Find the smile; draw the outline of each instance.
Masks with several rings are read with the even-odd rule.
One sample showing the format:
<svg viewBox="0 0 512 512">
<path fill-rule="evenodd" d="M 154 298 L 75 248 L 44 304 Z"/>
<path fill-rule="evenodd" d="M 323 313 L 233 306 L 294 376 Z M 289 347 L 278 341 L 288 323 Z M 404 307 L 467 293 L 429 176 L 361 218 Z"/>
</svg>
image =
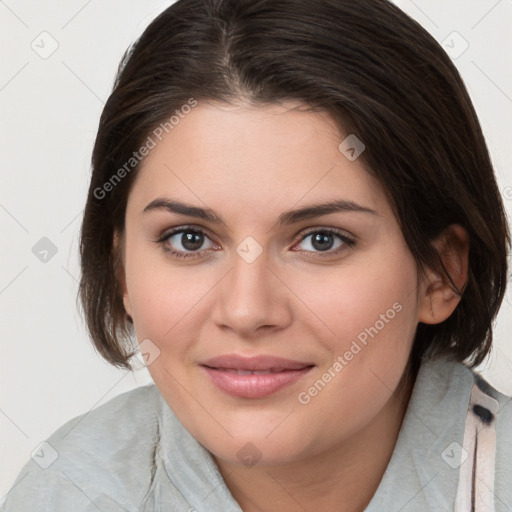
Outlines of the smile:
<svg viewBox="0 0 512 512">
<path fill-rule="evenodd" d="M 205 361 L 199 365 L 214 385 L 223 392 L 238 398 L 263 398 L 271 395 L 296 382 L 310 372 L 314 365 L 310 363 L 306 363 L 279 358 L 272 356 L 260 356 L 248 358 L 235 355 L 225 355 Z"/>
</svg>

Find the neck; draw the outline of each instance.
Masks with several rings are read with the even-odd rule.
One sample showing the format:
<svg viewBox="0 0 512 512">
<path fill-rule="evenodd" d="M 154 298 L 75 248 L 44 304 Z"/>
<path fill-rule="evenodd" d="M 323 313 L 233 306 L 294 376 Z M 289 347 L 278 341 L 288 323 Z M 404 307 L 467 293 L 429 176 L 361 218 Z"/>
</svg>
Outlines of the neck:
<svg viewBox="0 0 512 512">
<path fill-rule="evenodd" d="M 344 440 L 326 453 L 321 453 L 314 456 L 278 466 L 248 467 L 233 464 L 228 461 L 214 458 L 229 490 L 244 512 L 269 512 L 277 510 L 281 512 L 294 512 L 298 510 L 336 510 L 342 512 L 354 512 L 364 510 L 375 493 L 393 452 L 409 400 L 416 376 L 414 369 L 408 366 L 396 391 L 372 422 L 349 438 Z"/>
</svg>

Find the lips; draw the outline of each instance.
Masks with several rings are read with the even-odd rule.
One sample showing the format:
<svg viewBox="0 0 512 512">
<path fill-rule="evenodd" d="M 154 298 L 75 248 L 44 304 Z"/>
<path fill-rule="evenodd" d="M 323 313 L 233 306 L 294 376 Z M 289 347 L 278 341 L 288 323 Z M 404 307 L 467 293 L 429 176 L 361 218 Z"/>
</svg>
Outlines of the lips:
<svg viewBox="0 0 512 512">
<path fill-rule="evenodd" d="M 244 357 L 233 354 L 214 357 L 199 364 L 209 377 L 211 382 L 221 390 L 230 395 L 243 398 L 261 398 L 271 395 L 296 382 L 309 372 L 313 367 L 313 363 L 292 360 L 266 355 L 251 357 Z"/>
<path fill-rule="evenodd" d="M 296 370 L 304 368 L 308 366 L 312 366 L 312 363 L 302 362 L 285 359 L 279 357 L 263 355 L 262 356 L 244 357 L 234 354 L 230 354 L 209 359 L 201 363 L 202 365 L 218 369 L 225 369 L 245 371 L 255 372 L 262 371 L 275 373 L 276 372 L 286 370 Z"/>
<path fill-rule="evenodd" d="M 256 375 L 273 373 L 277 373 L 281 371 L 285 371 L 282 369 L 277 369 L 273 368 L 266 370 L 250 371 L 252 370 L 243 370 L 228 368 L 213 368 L 218 370 L 223 371 L 230 373 L 234 373 L 240 375 Z"/>
</svg>

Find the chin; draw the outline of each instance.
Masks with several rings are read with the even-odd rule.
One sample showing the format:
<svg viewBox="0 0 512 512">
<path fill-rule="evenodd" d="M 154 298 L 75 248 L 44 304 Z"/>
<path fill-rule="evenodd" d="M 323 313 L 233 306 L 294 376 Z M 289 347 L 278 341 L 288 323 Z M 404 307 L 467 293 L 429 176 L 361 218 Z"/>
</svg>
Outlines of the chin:
<svg viewBox="0 0 512 512">
<path fill-rule="evenodd" d="M 302 453 L 297 451 L 297 445 L 284 445 L 279 441 L 276 443 L 264 439 L 258 440 L 251 440 L 246 437 L 235 440 L 228 446 L 206 447 L 212 454 L 217 459 L 236 465 L 248 467 L 259 466 L 276 466 L 294 462 L 301 457 Z"/>
</svg>

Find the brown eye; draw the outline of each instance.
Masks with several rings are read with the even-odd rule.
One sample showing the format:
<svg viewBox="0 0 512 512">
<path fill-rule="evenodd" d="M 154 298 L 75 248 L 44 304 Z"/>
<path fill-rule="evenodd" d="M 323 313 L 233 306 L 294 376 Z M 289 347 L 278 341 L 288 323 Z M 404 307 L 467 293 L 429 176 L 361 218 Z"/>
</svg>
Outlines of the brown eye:
<svg viewBox="0 0 512 512">
<path fill-rule="evenodd" d="M 176 229 L 161 238 L 159 241 L 164 246 L 165 250 L 177 257 L 189 257 L 202 252 L 213 249 L 215 250 L 219 248 L 207 235 L 200 230 L 185 227 Z"/>
<path fill-rule="evenodd" d="M 193 251 L 198 250 L 202 247 L 205 238 L 202 233 L 192 232 L 185 232 L 181 234 L 181 238 L 180 242 L 183 247 L 187 250 Z"/>
</svg>

